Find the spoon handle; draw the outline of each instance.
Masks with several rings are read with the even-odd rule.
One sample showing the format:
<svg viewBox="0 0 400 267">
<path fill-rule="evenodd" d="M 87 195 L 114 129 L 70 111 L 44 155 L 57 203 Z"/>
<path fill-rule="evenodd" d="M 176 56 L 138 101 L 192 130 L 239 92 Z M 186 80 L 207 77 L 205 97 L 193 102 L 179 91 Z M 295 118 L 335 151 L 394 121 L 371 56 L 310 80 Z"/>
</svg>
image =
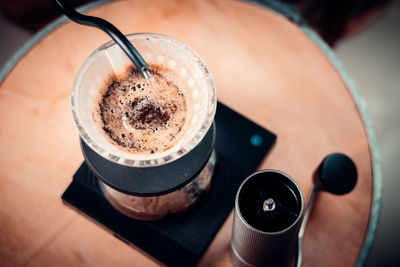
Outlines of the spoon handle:
<svg viewBox="0 0 400 267">
<path fill-rule="evenodd" d="M 73 21 L 79 24 L 96 27 L 102 30 L 110 36 L 121 48 L 133 63 L 136 67 L 140 74 L 147 80 L 152 76 L 152 72 L 150 68 L 139 53 L 124 35 L 113 25 L 107 21 L 101 18 L 97 17 L 84 15 L 78 12 L 71 6 L 62 0 L 53 0 L 67 17 Z"/>
</svg>

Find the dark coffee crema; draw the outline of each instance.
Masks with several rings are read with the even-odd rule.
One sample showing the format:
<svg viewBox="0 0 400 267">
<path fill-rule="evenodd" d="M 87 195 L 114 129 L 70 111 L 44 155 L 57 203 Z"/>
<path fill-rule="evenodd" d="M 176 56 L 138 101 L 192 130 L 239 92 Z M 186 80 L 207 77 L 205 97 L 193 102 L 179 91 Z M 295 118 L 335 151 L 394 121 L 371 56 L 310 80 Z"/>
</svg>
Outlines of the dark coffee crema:
<svg viewBox="0 0 400 267">
<path fill-rule="evenodd" d="M 107 83 L 99 98 L 98 107 L 98 112 L 101 128 L 104 132 L 109 140 L 120 148 L 128 152 L 145 154 L 166 151 L 176 144 L 182 137 L 189 127 L 192 114 L 192 100 L 190 91 L 185 82 L 182 81 L 178 75 L 171 70 L 159 65 L 150 65 L 153 72 L 153 78 L 147 81 L 134 69 L 130 68 L 122 77 L 111 77 Z"/>
</svg>

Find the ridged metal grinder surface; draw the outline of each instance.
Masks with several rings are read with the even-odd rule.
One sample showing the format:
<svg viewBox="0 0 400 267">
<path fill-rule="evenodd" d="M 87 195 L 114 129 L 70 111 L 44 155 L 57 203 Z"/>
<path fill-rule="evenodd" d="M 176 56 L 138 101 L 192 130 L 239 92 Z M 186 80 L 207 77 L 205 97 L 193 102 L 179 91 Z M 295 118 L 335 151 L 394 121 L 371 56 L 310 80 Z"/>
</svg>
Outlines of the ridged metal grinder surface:
<svg viewBox="0 0 400 267">
<path fill-rule="evenodd" d="M 254 228 L 245 222 L 242 216 L 238 212 L 238 207 L 235 205 L 235 210 L 231 245 L 232 249 L 231 256 L 232 262 L 235 267 L 248 266 L 263 266 L 280 267 L 288 266 L 291 261 L 293 256 L 298 233 L 301 222 L 301 219 L 297 220 L 295 224 L 292 225 L 288 228 L 278 232 L 270 233 L 260 231 Z"/>
</svg>

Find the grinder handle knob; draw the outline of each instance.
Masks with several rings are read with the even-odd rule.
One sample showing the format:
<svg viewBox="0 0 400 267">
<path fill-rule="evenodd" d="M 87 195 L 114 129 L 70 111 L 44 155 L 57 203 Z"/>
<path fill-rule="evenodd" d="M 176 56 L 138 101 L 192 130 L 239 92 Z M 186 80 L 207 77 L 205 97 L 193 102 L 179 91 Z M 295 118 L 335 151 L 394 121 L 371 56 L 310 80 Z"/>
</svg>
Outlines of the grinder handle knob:
<svg viewBox="0 0 400 267">
<path fill-rule="evenodd" d="M 340 195 L 346 194 L 352 191 L 355 186 L 357 182 L 357 170 L 355 165 L 353 161 L 347 156 L 341 153 L 334 153 L 325 157 L 315 172 L 313 176 L 315 188 L 320 190 L 324 190 L 333 194 Z"/>
</svg>

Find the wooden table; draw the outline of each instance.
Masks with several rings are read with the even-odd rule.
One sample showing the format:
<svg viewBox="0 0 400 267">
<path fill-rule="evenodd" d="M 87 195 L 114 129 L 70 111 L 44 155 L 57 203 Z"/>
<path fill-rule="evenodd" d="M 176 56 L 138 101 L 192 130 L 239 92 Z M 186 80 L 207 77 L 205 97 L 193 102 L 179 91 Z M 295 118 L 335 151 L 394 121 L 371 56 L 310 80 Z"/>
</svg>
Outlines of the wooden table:
<svg viewBox="0 0 400 267">
<path fill-rule="evenodd" d="M 125 33 L 152 32 L 167 34 L 183 41 L 196 50 L 209 66 L 215 78 L 219 100 L 278 135 L 277 143 L 260 167 L 279 169 L 294 177 L 307 198 L 311 184 L 311 174 L 324 156 L 332 152 L 344 152 L 354 160 L 358 168 L 359 180 L 353 192 L 343 197 L 322 193 L 311 217 L 304 238 L 304 266 L 353 266 L 361 254 L 364 258 L 373 237 L 376 219 L 370 217 L 372 202 L 376 201 L 373 174 L 373 163 L 366 129 L 362 119 L 363 110 L 358 107 L 352 97 L 356 89 L 349 91 L 347 78 L 343 79 L 331 60 L 334 56 L 322 52 L 317 38 L 309 30 L 305 30 L 275 12 L 246 3 L 235 1 L 191 1 L 134 0 L 110 3 L 88 12 L 107 19 Z M 68 22 L 57 28 L 63 18 L 35 37 L 37 42 L 20 60 L 0 85 L 0 141 L 0 266 L 152 266 L 156 264 L 135 250 L 129 247 L 90 221 L 63 205 L 60 196 L 71 181 L 72 176 L 83 160 L 79 145 L 78 133 L 74 126 L 70 110 L 70 92 L 74 78 L 83 62 L 93 50 L 109 39 L 102 31 Z M 202 266 L 230 266 L 229 249 L 232 221 L 232 213 L 223 226 L 201 261 Z M 369 244 L 363 244 L 367 234 Z"/>
</svg>

